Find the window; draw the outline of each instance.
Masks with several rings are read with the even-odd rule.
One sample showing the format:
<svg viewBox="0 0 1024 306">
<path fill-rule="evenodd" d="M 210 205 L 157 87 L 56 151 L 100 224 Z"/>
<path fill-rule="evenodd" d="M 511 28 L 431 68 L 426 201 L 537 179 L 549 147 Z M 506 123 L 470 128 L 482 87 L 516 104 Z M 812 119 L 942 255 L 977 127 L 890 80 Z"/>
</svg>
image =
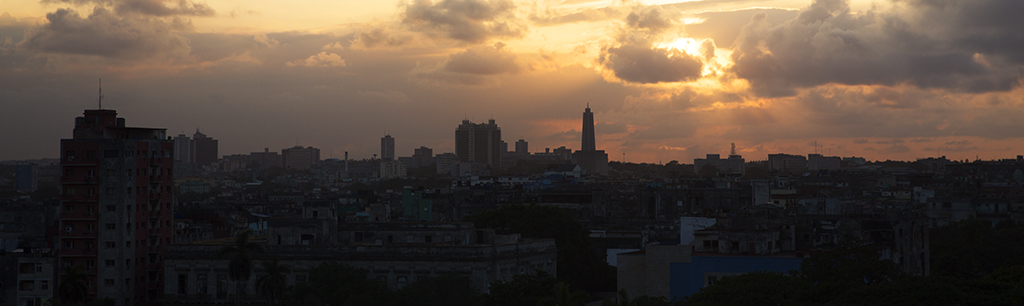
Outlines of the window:
<svg viewBox="0 0 1024 306">
<path fill-rule="evenodd" d="M 116 230 L 116 225 L 113 223 L 106 223 L 105 226 L 106 229 L 109 230 Z"/>
<path fill-rule="evenodd" d="M 65 195 L 74 195 L 75 193 L 75 188 L 71 187 L 69 187 L 65 189 L 64 190 Z"/>
<path fill-rule="evenodd" d="M 107 177 L 114 177 L 118 174 L 116 174 L 116 170 L 112 169 L 107 169 Z"/>
<path fill-rule="evenodd" d="M 65 241 L 64 246 L 66 249 L 70 249 L 74 248 L 74 245 L 72 241 Z"/>
<path fill-rule="evenodd" d="M 306 283 L 307 279 L 306 275 L 296 275 L 295 278 L 295 283 L 298 284 L 302 284 Z"/>
<path fill-rule="evenodd" d="M 86 153 L 86 160 L 92 160 L 96 158 L 96 151 L 92 150 L 88 150 Z"/>
<path fill-rule="evenodd" d="M 65 211 L 68 212 L 74 212 L 74 205 L 66 204 L 65 205 Z"/>
<path fill-rule="evenodd" d="M 126 241 L 126 246 L 127 248 L 131 248 L 131 241 L 129 240 L 130 241 Z"/>
<path fill-rule="evenodd" d="M 187 294 L 188 281 L 188 277 L 187 274 L 179 274 L 178 277 L 178 294 L 182 295 Z"/>
<path fill-rule="evenodd" d="M 118 150 L 105 150 L 104 153 L 104 158 L 117 158 L 119 157 L 119 153 Z"/>
<path fill-rule="evenodd" d="M 114 205 L 107 205 L 106 207 L 106 211 L 111 212 L 115 212 L 116 210 L 116 206 Z"/>
<path fill-rule="evenodd" d="M 432 241 L 432 235 L 428 235 L 426 236 L 425 237 L 425 242 L 427 243 L 431 243 Z"/>
<path fill-rule="evenodd" d="M 66 150 L 65 153 L 65 158 L 70 161 L 71 160 L 73 160 L 75 156 L 75 151 L 73 150 Z"/>
<path fill-rule="evenodd" d="M 110 267 L 111 267 L 115 265 L 115 260 L 105 260 L 105 266 Z"/>
<path fill-rule="evenodd" d="M 70 177 L 74 176 L 75 171 L 72 169 L 65 169 L 64 172 L 64 176 L 66 177 Z"/>
<path fill-rule="evenodd" d="M 115 283 L 114 279 L 104 279 L 104 285 L 108 287 L 114 286 L 115 284 Z"/>
<path fill-rule="evenodd" d="M 41 280 L 40 283 L 40 289 L 43 290 L 49 290 L 49 284 L 48 280 Z"/>
<path fill-rule="evenodd" d="M 33 281 L 27 280 L 29 281 L 23 281 L 19 282 L 19 290 L 22 291 L 31 291 L 35 290 L 35 282 Z"/>
<path fill-rule="evenodd" d="M 115 195 L 117 192 L 116 187 L 107 187 L 106 190 L 106 194 L 109 195 Z"/>
<path fill-rule="evenodd" d="M 93 268 L 95 264 L 94 260 L 90 259 L 87 259 L 86 261 L 86 265 L 87 269 L 89 269 Z"/>
<path fill-rule="evenodd" d="M 112 241 L 106 241 L 105 243 L 105 247 L 108 248 L 114 248 L 116 247 L 116 243 Z"/>
</svg>

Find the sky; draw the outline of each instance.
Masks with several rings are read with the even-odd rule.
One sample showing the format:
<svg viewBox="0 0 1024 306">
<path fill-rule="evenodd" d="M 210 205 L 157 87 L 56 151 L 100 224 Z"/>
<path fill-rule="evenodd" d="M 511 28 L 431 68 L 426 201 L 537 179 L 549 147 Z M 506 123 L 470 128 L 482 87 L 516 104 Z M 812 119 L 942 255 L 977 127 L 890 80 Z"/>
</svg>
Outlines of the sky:
<svg viewBox="0 0 1024 306">
<path fill-rule="evenodd" d="M 0 0 L 0 160 L 58 157 L 60 139 L 71 137 L 74 118 L 97 106 L 101 78 L 104 108 L 117 110 L 130 126 L 167 128 L 169 136 L 200 131 L 219 140 L 221 155 L 281 149 L 298 145 L 321 148 L 321 158 L 368 158 L 379 153 L 380 136 L 392 134 L 398 156 L 411 156 L 415 147 L 428 146 L 436 153 L 454 152 L 454 130 L 465 119 L 480 123 L 494 118 L 507 143 L 525 139 L 533 152 L 562 146 L 579 150 L 583 110 L 589 105 L 595 114 L 597 145 L 614 161 L 665 163 L 674 160 L 687 163 L 706 154 L 729 154 L 730 143 L 748 160 L 762 160 L 775 153 L 856 156 L 874 160 L 908 160 L 939 156 L 960 160 L 1013 158 L 1024 153 L 1024 35 L 1024 0 L 886 0 L 882 1 L 708 0 L 403 0 L 399 1 L 141 0 Z"/>
</svg>

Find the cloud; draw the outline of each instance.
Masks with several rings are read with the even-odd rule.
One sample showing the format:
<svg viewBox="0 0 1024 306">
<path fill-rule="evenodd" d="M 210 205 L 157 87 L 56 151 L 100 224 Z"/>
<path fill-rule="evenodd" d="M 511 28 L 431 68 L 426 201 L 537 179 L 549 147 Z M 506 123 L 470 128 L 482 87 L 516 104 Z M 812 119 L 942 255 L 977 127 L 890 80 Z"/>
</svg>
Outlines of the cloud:
<svg viewBox="0 0 1024 306">
<path fill-rule="evenodd" d="M 1008 57 L 991 47 L 991 53 L 982 53 L 986 48 L 962 46 L 966 41 L 946 38 L 956 36 L 956 30 L 950 27 L 940 27 L 938 33 L 929 32 L 927 25 L 939 22 L 930 19 L 946 16 L 925 10 L 921 16 L 904 16 L 900 10 L 853 13 L 846 2 L 841 0 L 816 0 L 795 18 L 776 26 L 769 24 L 764 13 L 757 13 L 742 30 L 734 45 L 732 73 L 749 81 L 754 92 L 762 96 L 791 96 L 796 94 L 795 89 L 834 83 L 852 85 L 887 85 L 908 84 L 924 88 L 939 88 L 970 92 L 1005 91 L 1016 85 L 1016 70 L 994 65 L 991 61 L 1002 62 Z M 1015 21 L 1005 28 L 1015 31 L 1020 28 L 1020 21 Z M 975 7 L 974 1 L 961 3 L 958 7 Z M 910 1 L 910 5 L 925 6 L 923 1 Z M 1001 28 L 994 25 L 983 29 L 993 30 Z M 993 1 L 978 1 L 986 4 Z"/>
<path fill-rule="evenodd" d="M 357 33 L 351 41 L 352 45 L 363 49 L 386 48 L 394 48 L 404 46 L 412 43 L 415 41 L 412 35 L 401 34 L 395 33 L 387 27 L 383 26 L 368 26 Z"/>
<path fill-rule="evenodd" d="M 622 9 L 610 6 L 599 8 L 591 8 L 570 12 L 565 12 L 551 9 L 530 13 L 529 20 L 534 24 L 540 26 L 552 26 L 572 23 L 585 22 L 593 22 L 621 18 L 624 13 Z"/>
<path fill-rule="evenodd" d="M 628 132 L 627 125 L 621 122 L 595 122 L 595 132 L 603 134 L 612 134 L 623 133 Z"/>
<path fill-rule="evenodd" d="M 412 0 L 412 2 L 403 3 L 402 22 L 416 31 L 428 33 L 467 43 L 480 43 L 495 38 L 521 38 L 527 33 L 528 27 L 520 19 L 515 16 L 515 4 L 510 0 L 444 0 L 434 3 L 430 0 Z"/>
<path fill-rule="evenodd" d="M 103 7 L 96 7 L 87 18 L 82 18 L 75 10 L 62 8 L 46 15 L 48 22 L 29 29 L 19 46 L 33 52 L 75 55 L 90 55 L 121 59 L 136 59 L 160 57 L 178 57 L 188 55 L 190 47 L 186 39 L 174 31 L 174 25 L 157 18 L 138 16 L 118 17 Z"/>
<path fill-rule="evenodd" d="M 303 60 L 288 62 L 289 66 L 324 67 L 343 67 L 347 66 L 346 62 L 338 54 L 322 51 Z"/>
<path fill-rule="evenodd" d="M 470 85 L 482 85 L 490 83 L 488 77 L 503 74 L 515 74 L 523 71 L 524 65 L 517 56 L 506 48 L 504 44 L 499 42 L 492 46 L 482 46 L 472 47 L 460 52 L 453 54 L 433 68 L 414 72 L 417 77 L 453 84 Z"/>
<path fill-rule="evenodd" d="M 677 49 L 664 49 L 629 44 L 608 48 L 604 51 L 599 60 L 604 67 L 614 72 L 616 77 L 625 81 L 637 83 L 654 83 L 691 81 L 700 78 L 703 64 L 697 58 Z"/>
<path fill-rule="evenodd" d="M 669 82 L 682 82 L 696 80 L 702 76 L 703 62 L 696 56 L 674 48 L 661 48 L 655 47 L 654 42 L 658 41 L 664 33 L 676 27 L 677 14 L 667 12 L 658 7 L 652 6 L 635 8 L 631 13 L 627 15 L 617 36 L 615 45 L 607 45 L 602 48 L 598 61 L 602 67 L 608 70 L 617 78 L 626 82 L 646 84 Z M 707 52 L 714 53 L 712 44 Z"/>
<path fill-rule="evenodd" d="M 176 1 L 172 0 L 43 0 L 42 3 L 62 3 L 79 5 L 92 4 L 102 7 L 111 7 L 115 9 L 118 14 L 140 14 L 152 16 L 175 16 L 179 15 L 194 16 L 214 16 L 217 12 L 205 3 L 197 3 L 186 0 L 180 0 Z"/>
</svg>

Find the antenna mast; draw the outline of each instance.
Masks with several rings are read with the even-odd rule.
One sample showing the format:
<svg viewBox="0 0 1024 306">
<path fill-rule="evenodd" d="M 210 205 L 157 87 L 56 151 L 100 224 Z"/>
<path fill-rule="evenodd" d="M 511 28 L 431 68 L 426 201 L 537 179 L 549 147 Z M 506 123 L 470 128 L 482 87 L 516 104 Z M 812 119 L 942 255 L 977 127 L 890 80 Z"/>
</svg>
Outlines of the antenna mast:
<svg viewBox="0 0 1024 306">
<path fill-rule="evenodd" d="M 103 97 L 102 90 L 102 80 L 100 77 L 99 82 L 99 90 L 98 105 L 99 109 L 103 110 L 102 109 L 102 101 Z"/>
</svg>

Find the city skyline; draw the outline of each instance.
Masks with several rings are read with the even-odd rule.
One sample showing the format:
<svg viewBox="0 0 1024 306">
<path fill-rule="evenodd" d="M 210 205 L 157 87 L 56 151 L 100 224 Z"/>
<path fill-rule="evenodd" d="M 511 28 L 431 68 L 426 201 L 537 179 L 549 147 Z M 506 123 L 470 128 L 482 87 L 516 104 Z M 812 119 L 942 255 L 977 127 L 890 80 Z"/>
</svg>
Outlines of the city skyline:
<svg viewBox="0 0 1024 306">
<path fill-rule="evenodd" d="M 534 1 L 475 0 L 313 3 L 296 5 L 269 2 L 193 1 L 56 1 L 8 1 L 0 11 L 0 84 L 0 161 L 59 157 L 59 139 L 69 138 L 70 119 L 97 106 L 97 79 L 104 79 L 103 106 L 149 126 L 166 127 L 170 136 L 199 130 L 220 142 L 220 155 L 313 146 L 322 150 L 321 158 L 369 158 L 380 151 L 378 131 L 385 128 L 396 138 L 395 156 L 408 156 L 421 145 L 440 153 L 456 151 L 451 131 L 462 120 L 500 122 L 508 143 L 525 138 L 536 152 L 563 146 L 576 150 L 581 140 L 578 112 L 589 103 L 594 112 L 596 141 L 612 161 L 644 162 L 691 161 L 709 154 L 727 154 L 731 142 L 747 160 L 761 160 L 774 153 L 861 156 L 871 160 L 904 160 L 940 156 L 956 160 L 1013 158 L 1024 151 L 1024 90 L 1020 89 L 1024 39 L 1017 33 L 1024 23 L 1012 13 L 1024 11 L 1024 3 L 990 0 L 959 3 L 842 1 Z"/>
</svg>

